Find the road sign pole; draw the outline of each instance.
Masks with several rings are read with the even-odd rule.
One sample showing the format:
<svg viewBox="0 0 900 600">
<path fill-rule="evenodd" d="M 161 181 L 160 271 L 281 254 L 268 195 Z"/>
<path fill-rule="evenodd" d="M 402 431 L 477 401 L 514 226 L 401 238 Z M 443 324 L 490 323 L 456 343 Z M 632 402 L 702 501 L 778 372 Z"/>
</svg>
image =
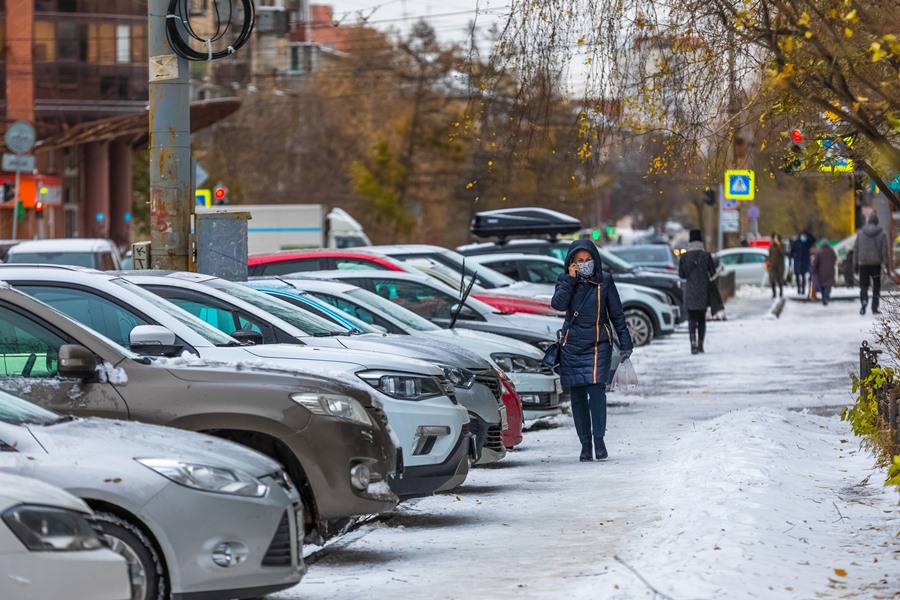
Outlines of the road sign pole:
<svg viewBox="0 0 900 600">
<path fill-rule="evenodd" d="M 723 246 L 724 240 L 724 234 L 722 224 L 722 216 L 723 208 L 722 204 L 724 201 L 724 184 L 720 184 L 719 188 L 718 203 L 718 208 L 719 220 L 718 218 L 717 244 L 716 251 L 720 251 L 725 248 Z"/>
<path fill-rule="evenodd" d="M 13 219 L 12 222 L 12 240 L 17 240 L 18 209 L 20 181 L 21 171 L 17 167 L 15 178 L 14 196 L 12 214 Z"/>
</svg>

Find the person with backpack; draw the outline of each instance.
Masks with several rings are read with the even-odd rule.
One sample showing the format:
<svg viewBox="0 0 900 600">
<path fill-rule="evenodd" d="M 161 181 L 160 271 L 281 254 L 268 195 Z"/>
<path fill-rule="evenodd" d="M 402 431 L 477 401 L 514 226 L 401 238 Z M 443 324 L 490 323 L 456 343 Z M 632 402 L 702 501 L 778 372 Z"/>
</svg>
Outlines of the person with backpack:
<svg viewBox="0 0 900 600">
<path fill-rule="evenodd" d="M 860 297 L 861 305 L 860 314 L 864 316 L 868 303 L 868 290 L 871 280 L 872 290 L 872 314 L 880 314 L 879 307 L 882 268 L 887 268 L 889 261 L 889 248 L 887 236 L 883 229 L 879 226 L 879 220 L 877 214 L 873 212 L 869 216 L 866 224 L 857 234 L 853 252 L 854 271 L 858 272 L 860 281 Z"/>
</svg>

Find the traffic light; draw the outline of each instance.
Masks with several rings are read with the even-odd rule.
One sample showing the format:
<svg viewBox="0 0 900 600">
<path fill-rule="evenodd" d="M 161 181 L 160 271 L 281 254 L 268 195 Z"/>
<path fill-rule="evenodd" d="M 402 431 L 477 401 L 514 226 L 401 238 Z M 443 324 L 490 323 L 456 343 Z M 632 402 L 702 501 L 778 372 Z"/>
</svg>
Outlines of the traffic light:
<svg viewBox="0 0 900 600">
<path fill-rule="evenodd" d="M 800 129 L 793 129 L 790 133 L 790 142 L 788 148 L 789 153 L 784 162 L 782 169 L 784 173 L 792 173 L 803 170 L 805 165 L 805 157 L 804 153 L 805 145 L 805 139 L 803 133 Z"/>
<path fill-rule="evenodd" d="M 38 219 L 43 219 L 44 213 L 44 201 L 38 200 L 35 204 L 35 217 Z"/>
<path fill-rule="evenodd" d="M 24 219 L 25 215 L 25 207 L 23 201 L 19 200 L 16 207 L 16 215 L 19 220 Z"/>
<path fill-rule="evenodd" d="M 220 185 L 215 188 L 213 192 L 213 200 L 214 204 L 219 205 L 223 205 L 227 203 L 228 188 L 223 185 Z"/>
<path fill-rule="evenodd" d="M 11 182 L 4 182 L 3 185 L 3 202 L 12 202 L 15 198 L 16 193 L 15 190 L 15 184 Z"/>
<path fill-rule="evenodd" d="M 709 188 L 704 191 L 704 203 L 709 206 L 714 206 L 716 203 L 716 191 Z"/>
<path fill-rule="evenodd" d="M 600 239 L 600 231 L 597 229 L 593 229 L 591 234 L 592 240 L 596 242 Z"/>
</svg>

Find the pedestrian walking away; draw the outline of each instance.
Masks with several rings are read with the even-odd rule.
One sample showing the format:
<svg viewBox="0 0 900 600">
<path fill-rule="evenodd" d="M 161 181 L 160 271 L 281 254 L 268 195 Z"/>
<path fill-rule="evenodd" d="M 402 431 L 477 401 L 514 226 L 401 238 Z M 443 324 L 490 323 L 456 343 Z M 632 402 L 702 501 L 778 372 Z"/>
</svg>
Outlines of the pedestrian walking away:
<svg viewBox="0 0 900 600">
<path fill-rule="evenodd" d="M 800 296 L 806 296 L 806 289 L 807 277 L 810 272 L 811 266 L 811 251 L 817 239 L 807 230 L 803 230 L 798 235 L 796 239 L 792 242 L 790 250 L 794 273 L 797 279 L 797 289 Z"/>
<path fill-rule="evenodd" d="M 591 240 L 577 240 L 570 245 L 565 262 L 566 271 L 559 275 L 551 302 L 553 308 L 566 312 L 566 324 L 564 336 L 559 345 L 560 355 L 560 377 L 562 385 L 570 389 L 572 412 L 576 430 L 581 446 L 580 461 L 602 460 L 609 456 L 604 440 L 607 416 L 606 388 L 612 355 L 612 334 L 613 328 L 618 338 L 622 360 L 626 360 L 633 352 L 633 343 L 627 327 L 622 303 L 611 274 L 602 271 L 600 254 Z"/>
<path fill-rule="evenodd" d="M 783 297 L 783 287 L 785 276 L 785 263 L 786 251 L 781 237 L 777 232 L 773 232 L 767 260 L 767 267 L 770 283 L 772 290 L 772 297 L 776 298 L 776 284 L 778 288 L 778 297 Z"/>
<path fill-rule="evenodd" d="M 887 267 L 889 263 L 889 247 L 886 233 L 879 225 L 879 220 L 877 214 L 873 212 L 868 218 L 867 223 L 857 234 L 853 252 L 854 271 L 859 273 L 860 287 L 861 315 L 865 314 L 868 303 L 868 290 L 871 280 L 872 290 L 872 314 L 879 314 L 879 306 L 882 269 Z"/>
<path fill-rule="evenodd" d="M 710 253 L 706 251 L 702 238 L 702 232 L 697 229 L 690 231 L 687 250 L 681 257 L 679 265 L 679 276 L 685 280 L 684 291 L 684 304 L 688 313 L 691 354 L 703 353 L 706 331 L 706 316 L 707 310 L 712 304 L 711 286 L 716 284 L 711 282 L 716 272 L 716 264 Z"/>
<path fill-rule="evenodd" d="M 829 302 L 832 289 L 835 283 L 836 276 L 837 256 L 832 247 L 828 244 L 826 240 L 822 240 L 819 244 L 819 248 L 813 258 L 812 268 L 817 287 L 821 294 L 823 305 L 827 306 Z"/>
</svg>

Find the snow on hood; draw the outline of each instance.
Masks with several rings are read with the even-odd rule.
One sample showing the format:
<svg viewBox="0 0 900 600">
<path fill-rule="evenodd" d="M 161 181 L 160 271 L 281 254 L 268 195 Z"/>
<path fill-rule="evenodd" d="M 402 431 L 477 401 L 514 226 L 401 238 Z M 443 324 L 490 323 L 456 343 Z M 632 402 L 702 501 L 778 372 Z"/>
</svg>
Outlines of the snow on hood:
<svg viewBox="0 0 900 600">
<path fill-rule="evenodd" d="M 0 511 L 8 506 L 23 504 L 31 504 L 57 506 L 89 514 L 90 510 L 83 501 L 57 487 L 35 479 L 7 473 L 0 473 Z"/>
<path fill-rule="evenodd" d="M 438 339 L 445 339 L 461 346 L 465 346 L 483 356 L 489 357 L 491 353 L 503 352 L 523 355 L 538 359 L 543 358 L 543 353 L 532 345 L 515 339 L 487 332 L 464 328 L 455 328 L 451 329 L 444 329 L 433 331 L 424 331 L 419 333 Z M 422 340 L 417 334 L 416 339 Z"/>
<path fill-rule="evenodd" d="M 248 353 L 267 360 L 274 359 L 279 361 L 279 366 L 301 365 L 306 368 L 315 369 L 339 369 L 343 367 L 354 372 L 360 369 L 376 369 L 407 372 L 436 376 L 442 375 L 443 371 L 431 363 L 413 358 L 386 355 L 380 352 L 371 352 L 360 350 L 354 350 L 306 347 L 284 344 L 264 344 L 244 347 Z"/>
<path fill-rule="evenodd" d="M 387 353 L 414 358 L 449 366 L 478 370 L 490 368 L 490 364 L 478 354 L 467 349 L 458 344 L 450 343 L 443 343 L 438 340 L 416 336 L 381 334 L 366 334 L 339 338 L 345 347 L 353 349 Z"/>
<path fill-rule="evenodd" d="M 239 469 L 257 477 L 282 469 L 278 463 L 264 455 L 249 448 L 214 437 L 189 431 L 141 423 L 89 417 L 47 426 L 29 426 L 29 430 L 49 454 L 63 453 L 76 459 L 80 456 L 112 456 L 118 459 L 147 458 L 176 459 L 205 465 Z"/>
</svg>

